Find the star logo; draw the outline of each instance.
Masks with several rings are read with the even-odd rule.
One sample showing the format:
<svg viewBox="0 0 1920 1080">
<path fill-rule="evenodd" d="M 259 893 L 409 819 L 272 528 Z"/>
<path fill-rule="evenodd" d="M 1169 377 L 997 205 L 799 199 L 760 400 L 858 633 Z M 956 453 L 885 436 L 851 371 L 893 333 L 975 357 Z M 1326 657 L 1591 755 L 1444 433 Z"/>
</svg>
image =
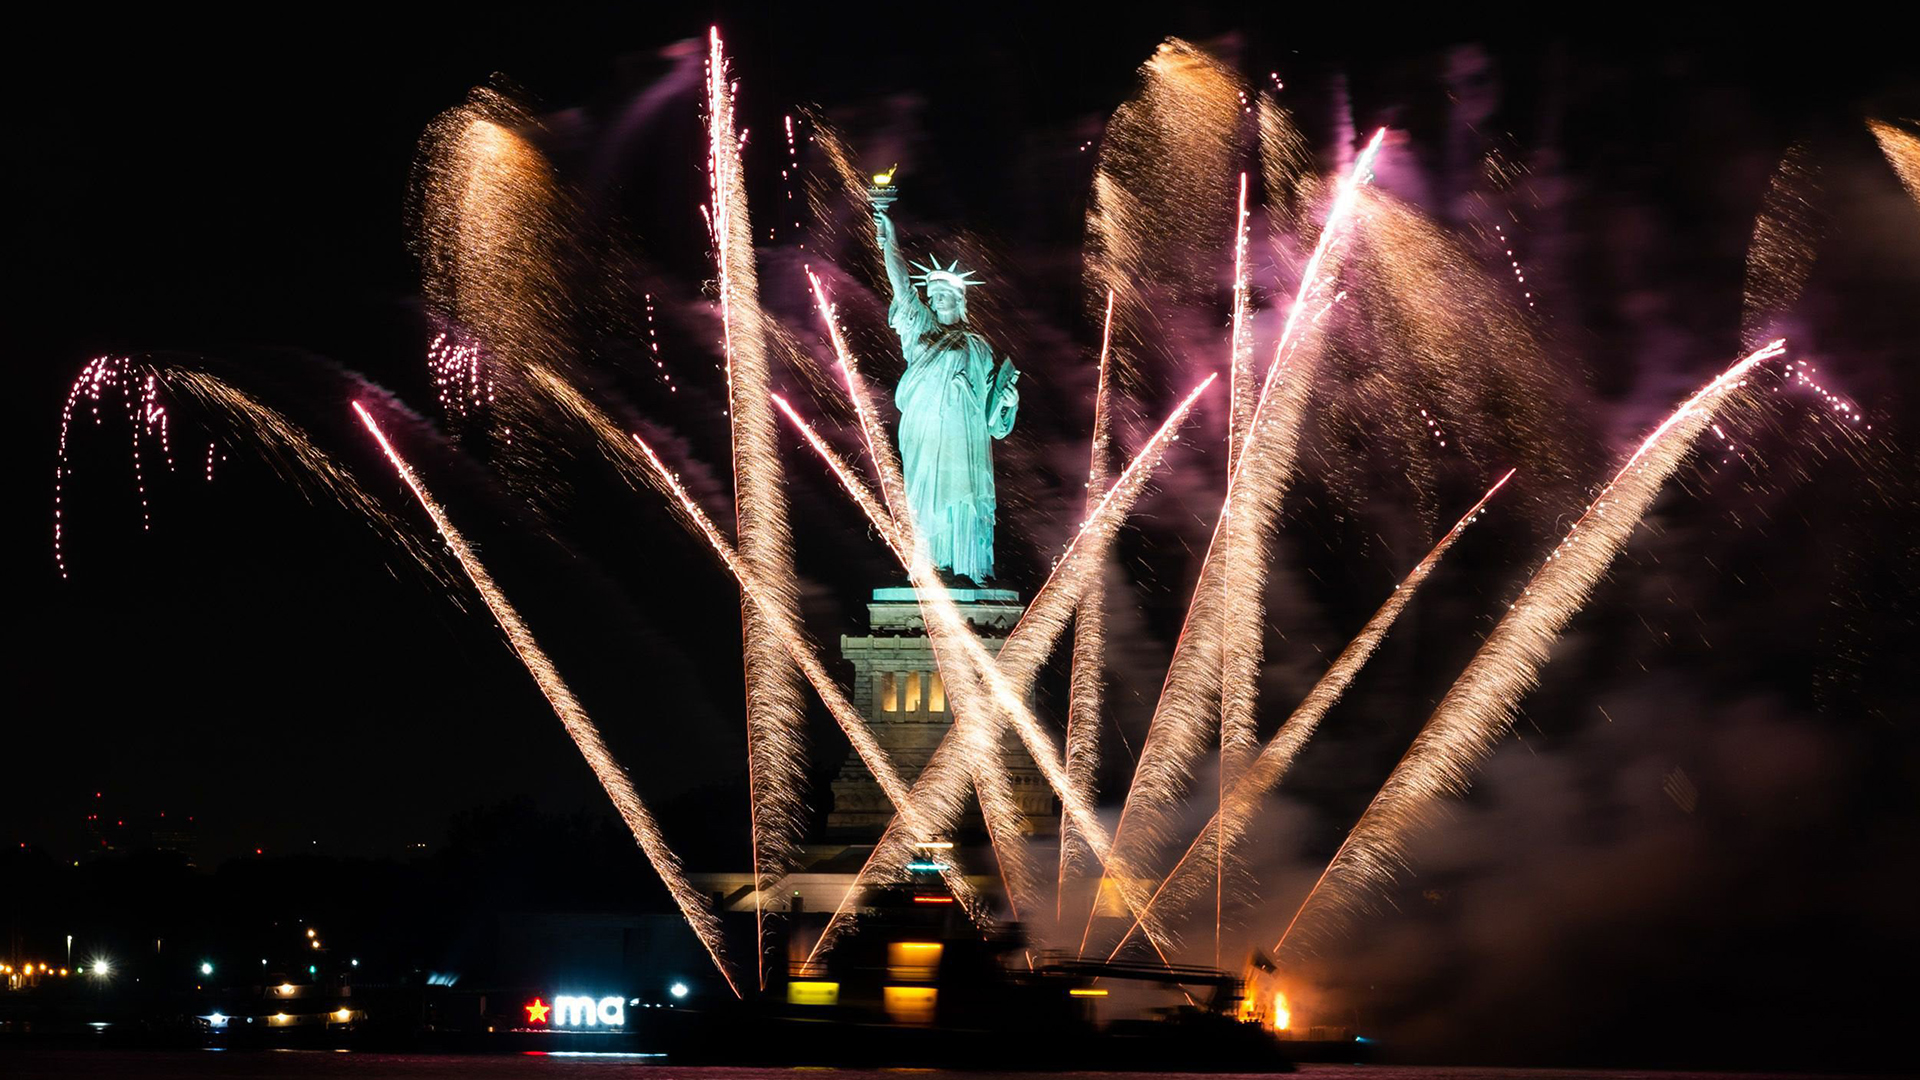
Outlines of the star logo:
<svg viewBox="0 0 1920 1080">
<path fill-rule="evenodd" d="M 550 1007 L 537 998 L 532 1003 L 525 1006 L 528 1016 L 528 1023 L 547 1024 Z"/>
</svg>

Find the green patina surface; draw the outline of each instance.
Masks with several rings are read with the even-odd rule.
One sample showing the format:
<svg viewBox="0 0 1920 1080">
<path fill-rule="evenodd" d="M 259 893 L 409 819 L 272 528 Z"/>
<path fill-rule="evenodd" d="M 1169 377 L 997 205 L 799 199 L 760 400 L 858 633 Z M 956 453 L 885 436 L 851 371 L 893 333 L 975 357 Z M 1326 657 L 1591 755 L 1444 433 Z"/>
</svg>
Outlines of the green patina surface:
<svg viewBox="0 0 1920 1080">
<path fill-rule="evenodd" d="M 876 207 L 876 226 L 892 292 L 888 321 L 899 337 L 907 367 L 894 396 L 900 412 L 898 439 L 910 511 L 921 544 L 934 567 L 984 583 L 993 575 L 996 498 L 991 444 L 1013 430 L 1018 406 L 1017 371 L 1008 359 L 996 362 L 990 345 L 966 323 L 966 290 L 975 283 L 957 267 L 921 267 L 923 274 L 909 275 L 887 214 Z M 916 281 L 926 290 L 924 300 L 915 286 Z"/>
</svg>

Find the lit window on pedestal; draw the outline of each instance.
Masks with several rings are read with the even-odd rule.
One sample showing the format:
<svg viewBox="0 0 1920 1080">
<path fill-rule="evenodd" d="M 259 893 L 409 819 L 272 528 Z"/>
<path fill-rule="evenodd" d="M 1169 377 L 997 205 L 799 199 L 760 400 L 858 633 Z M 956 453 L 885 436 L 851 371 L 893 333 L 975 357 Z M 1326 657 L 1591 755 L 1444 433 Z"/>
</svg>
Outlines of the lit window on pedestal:
<svg viewBox="0 0 1920 1080">
<path fill-rule="evenodd" d="M 928 712 L 945 712 L 946 706 L 943 681 L 939 672 L 929 674 L 926 699 Z"/>
<path fill-rule="evenodd" d="M 899 705 L 897 693 L 896 676 L 894 672 L 880 672 L 879 677 L 879 687 L 880 707 L 882 712 L 895 712 L 899 710 Z"/>
<path fill-rule="evenodd" d="M 905 686 L 905 699 L 902 711 L 911 713 L 919 711 L 921 702 L 921 676 L 919 672 L 911 672 L 906 675 Z"/>
</svg>

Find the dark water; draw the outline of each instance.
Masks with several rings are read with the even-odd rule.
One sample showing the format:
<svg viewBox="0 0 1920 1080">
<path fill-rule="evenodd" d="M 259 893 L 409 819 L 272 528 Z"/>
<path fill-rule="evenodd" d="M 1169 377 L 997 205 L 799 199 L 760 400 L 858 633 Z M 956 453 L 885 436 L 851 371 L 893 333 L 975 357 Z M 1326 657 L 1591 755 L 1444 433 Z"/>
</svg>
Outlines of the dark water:
<svg viewBox="0 0 1920 1080">
<path fill-rule="evenodd" d="M 1066 1080 L 1073 1078 L 1127 1077 L 1151 1080 L 1204 1075 L 1230 1080 L 1235 1074 L 969 1072 L 910 1068 L 878 1069 L 696 1067 L 675 1065 L 658 1059 L 618 1055 L 415 1055 L 279 1050 L 245 1051 L 121 1051 L 25 1050 L 0 1048 L 0 1076 L 10 1080 L 126 1077 L 132 1080 L 244 1080 L 248 1078 L 313 1078 L 319 1080 L 505 1080 L 576 1077 L 609 1080 L 617 1078 L 719 1080 L 901 1080 L 912 1075 L 955 1080 Z M 1666 1072 L 1649 1070 L 1513 1069 L 1360 1065 L 1302 1065 L 1297 1076 L 1318 1080 L 1609 1080 L 1812 1080 L 1812 1074 Z"/>
</svg>

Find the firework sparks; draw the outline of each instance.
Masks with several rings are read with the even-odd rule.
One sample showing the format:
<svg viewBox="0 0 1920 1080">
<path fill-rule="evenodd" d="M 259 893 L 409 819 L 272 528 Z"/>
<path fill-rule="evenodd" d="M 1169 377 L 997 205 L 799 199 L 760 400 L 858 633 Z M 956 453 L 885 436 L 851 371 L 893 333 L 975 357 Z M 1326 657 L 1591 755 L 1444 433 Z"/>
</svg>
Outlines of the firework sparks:
<svg viewBox="0 0 1920 1080">
<path fill-rule="evenodd" d="M 1330 320 L 1304 451 L 1325 461 L 1327 491 L 1352 509 L 1378 496 L 1382 485 L 1403 485 L 1429 522 L 1439 523 L 1441 508 L 1431 503 L 1431 493 L 1442 489 L 1444 472 L 1464 460 L 1488 471 L 1498 462 L 1517 464 L 1531 479 L 1524 495 L 1539 516 L 1557 516 L 1586 502 L 1571 481 L 1588 455 L 1577 429 L 1571 431 L 1561 418 L 1585 405 L 1582 392 L 1543 348 L 1534 321 L 1494 265 L 1504 247 L 1484 257 L 1418 210 L 1370 186 L 1356 206 L 1355 238 L 1342 258 L 1341 276 L 1349 295 Z M 1395 459 L 1399 469 L 1375 471 L 1377 458 Z M 1498 234 L 1489 226 L 1484 237 L 1491 244 Z"/>
<path fill-rule="evenodd" d="M 900 465 L 885 435 L 852 353 L 847 347 L 835 314 L 835 307 L 828 299 L 818 276 L 809 270 L 808 275 L 818 310 L 829 335 L 829 339 L 842 373 L 847 395 L 853 405 L 868 457 L 875 469 L 886 505 L 904 540 L 912 535 L 912 524 Z M 911 543 L 905 543 L 903 549 L 911 550 Z"/>
<path fill-rule="evenodd" d="M 544 372 L 562 366 L 567 355 L 569 298 L 563 268 L 572 210 L 553 168 L 532 140 L 540 128 L 529 112 L 503 93 L 478 87 L 465 103 L 438 116 L 422 136 L 415 162 L 410 216 L 413 249 L 420 261 L 426 302 L 447 331 L 428 351 L 429 368 L 450 420 L 456 425 L 485 419 L 484 431 L 499 452 L 496 461 L 522 482 L 543 462 L 546 446 L 526 436 L 542 430 L 538 395 L 524 392 Z M 521 482 L 523 489 L 536 492 L 539 485 Z"/>
<path fill-rule="evenodd" d="M 1218 794 L 1222 807 L 1237 775 L 1258 747 L 1253 705 L 1257 690 L 1259 646 L 1233 648 L 1222 645 Z M 1242 172 L 1236 230 L 1230 347 L 1232 386 L 1228 436 L 1228 484 L 1237 470 L 1254 414 L 1252 350 L 1247 325 L 1248 288 L 1245 265 L 1248 241 L 1247 176 Z M 1229 597 L 1241 595 L 1256 587 L 1260 573 L 1257 553 L 1240 549 L 1230 517 L 1223 522 L 1223 593 Z M 1225 848 L 1216 845 L 1215 964 L 1219 965 L 1220 927 L 1226 881 Z M 1221 627 L 1223 635 L 1260 634 L 1262 628 Z"/>
<path fill-rule="evenodd" d="M 99 357 L 87 363 L 71 385 L 62 407 L 56 458 L 54 494 L 53 549 L 56 566 L 63 580 L 71 576 L 67 558 L 67 487 L 74 468 L 71 456 L 73 423 L 77 410 L 84 404 L 96 427 L 102 423 L 101 404 L 110 393 L 118 395 L 130 428 L 132 472 L 140 506 L 143 531 L 151 528 L 151 514 L 142 449 L 142 440 L 166 429 L 166 411 L 157 399 L 154 379 L 142 366 L 125 357 Z"/>
<path fill-rule="evenodd" d="M 171 366 L 160 371 L 160 384 L 176 399 L 195 408 L 196 414 L 223 420 L 231 429 L 223 438 L 230 445 L 244 443 L 252 447 L 275 474 L 302 492 L 314 504 L 334 503 L 393 543 L 416 565 L 437 582 L 448 583 L 455 581 L 439 552 L 374 498 L 339 460 L 316 444 L 305 429 L 257 398 L 206 372 Z M 209 463 L 216 456 L 210 442 Z"/>
<path fill-rule="evenodd" d="M 643 299 L 648 340 L 648 353 L 659 377 L 672 393 L 677 393 L 679 387 L 673 383 L 671 372 L 667 368 L 662 359 L 656 319 L 654 299 L 652 293 L 644 293 Z"/>
<path fill-rule="evenodd" d="M 1513 249 L 1513 241 L 1506 233 L 1503 225 L 1496 223 L 1494 227 L 1496 238 L 1510 267 L 1518 288 L 1523 293 L 1523 298 L 1530 309 L 1535 307 L 1533 293 L 1527 284 L 1525 274 Z"/>
<path fill-rule="evenodd" d="M 151 524 L 151 510 L 140 446 L 144 440 L 165 439 L 172 416 L 166 397 L 191 407 L 188 415 L 225 426 L 229 445 L 245 442 L 255 448 L 271 469 L 316 504 L 337 504 L 393 542 L 418 566 L 437 579 L 446 580 L 443 563 L 434 552 L 364 490 L 348 470 L 285 415 L 213 375 L 176 364 L 103 357 L 88 363 L 71 387 L 63 407 L 55 477 L 54 554 L 63 578 L 71 571 L 65 546 L 68 535 L 66 496 L 74 468 L 71 459 L 73 423 L 83 407 L 97 426 L 105 420 L 100 410 L 109 394 L 120 394 L 135 453 L 134 474 L 141 499 L 143 524 Z M 202 476 L 211 483 L 217 462 L 227 459 L 209 439 Z M 169 438 L 161 444 L 170 471 L 173 465 Z"/>
<path fill-rule="evenodd" d="M 710 199 L 707 213 L 712 226 L 732 434 L 737 536 L 740 556 L 773 605 L 789 616 L 795 611 L 790 533 L 776 437 L 776 420 L 770 407 L 771 375 L 760 308 L 740 150 L 745 133 L 736 130 L 733 86 L 721 39 L 716 28 L 710 30 L 706 85 Z M 790 862 L 805 815 L 804 710 L 794 669 L 773 625 L 743 596 L 743 626 L 753 858 L 756 880 L 756 914 L 763 943 L 766 931 L 760 896 L 775 883 Z M 760 982 L 765 986 L 765 948 L 760 948 Z"/>
<path fill-rule="evenodd" d="M 1249 235 L 1248 176 L 1243 171 L 1240 178 L 1234 249 L 1234 272 L 1231 297 L 1230 372 L 1230 394 L 1228 464 L 1229 476 L 1234 470 L 1247 432 L 1251 425 L 1254 404 L 1253 375 L 1253 359 L 1249 313 L 1250 296 L 1247 263 Z"/>
<path fill-rule="evenodd" d="M 1230 849 L 1245 835 L 1265 794 L 1280 781 L 1328 711 L 1337 703 L 1394 624 L 1400 614 L 1449 549 L 1514 474 L 1508 470 L 1401 581 L 1389 597 L 1338 656 L 1229 789 L 1223 791 L 1220 806 L 1146 904 L 1140 916 L 1116 944 L 1108 958 L 1117 956 L 1146 916 L 1157 907 L 1177 906 L 1193 897 L 1199 878 L 1197 856 L 1210 850 L 1215 853 L 1216 927 L 1220 918 L 1219 881 L 1220 852 Z"/>
<path fill-rule="evenodd" d="M 832 449 L 810 424 L 803 419 L 785 397 L 775 393 L 772 397 L 778 407 L 829 467 L 846 492 L 875 528 L 903 566 L 911 561 L 911 543 L 899 531 L 890 513 L 880 505 L 876 497 L 840 455 Z"/>
<path fill-rule="evenodd" d="M 1275 94 L 1281 87 L 1275 75 L 1273 91 L 1262 90 L 1257 97 L 1260 166 L 1269 220 L 1275 237 L 1289 235 L 1304 222 L 1304 208 L 1311 202 L 1319 180 L 1313 170 L 1313 153 L 1307 140 L 1300 132 L 1288 110 L 1278 104 Z"/>
<path fill-rule="evenodd" d="M 1912 198 L 1920 204 L 1920 138 L 1892 124 L 1877 120 L 1868 120 L 1867 125 L 1880 146 L 1883 153 Z"/>
<path fill-rule="evenodd" d="M 1194 762 L 1210 742 L 1212 712 L 1251 709 L 1251 673 L 1257 673 L 1262 645 L 1264 573 L 1239 573 L 1242 563 L 1264 568 L 1277 508 L 1290 480 L 1311 379 L 1312 351 L 1300 349 L 1312 317 L 1332 302 L 1329 261 L 1349 230 L 1360 187 L 1368 181 L 1386 129 L 1378 130 L 1343 179 L 1290 307 L 1239 452 L 1222 513 L 1216 525 L 1115 832 L 1115 847 L 1123 860 L 1134 865 L 1151 858 L 1153 849 L 1165 839 L 1165 818 L 1178 802 Z M 1135 916 L 1148 900 L 1141 882 L 1106 875 Z M 1082 936 L 1082 952 L 1088 945 L 1093 925 L 1091 913 Z M 1135 825 L 1133 846 L 1124 844 L 1130 822 Z M 1144 931 L 1154 941 L 1157 929 L 1149 922 Z M 1230 686 L 1237 687 L 1230 703 L 1224 696 Z M 1225 540 L 1233 538 L 1232 559 Z"/>
<path fill-rule="evenodd" d="M 1742 342 L 1746 348 L 1756 347 L 1798 297 L 1814 262 L 1816 247 L 1826 226 L 1826 214 L 1819 207 L 1819 166 L 1808 145 L 1802 142 L 1791 145 L 1769 182 L 1748 248 L 1745 286 L 1743 291 Z"/>
<path fill-rule="evenodd" d="M 1075 611 L 1065 741 L 1066 766 L 1070 782 L 1092 799 L 1099 760 L 1099 735 L 1105 683 L 1105 594 L 1103 568 L 1089 575 Z M 1114 294 L 1109 290 L 1102 327 L 1090 454 L 1086 518 L 1092 518 L 1099 495 L 1107 486 L 1111 442 L 1110 371 Z M 1069 822 L 1062 822 L 1059 837 L 1059 861 L 1056 888 L 1056 924 L 1063 918 L 1070 876 L 1078 872 L 1086 854 L 1085 845 Z"/>
<path fill-rule="evenodd" d="M 1857 405 L 1842 395 L 1828 388 L 1818 377 L 1818 368 L 1806 359 L 1798 359 L 1787 365 L 1786 374 L 1793 383 L 1807 390 L 1814 395 L 1838 418 L 1853 424 L 1860 424 L 1864 417 Z M 1716 425 L 1715 434 L 1721 434 Z M 1865 425 L 1869 431 L 1872 425 Z"/>
<path fill-rule="evenodd" d="M 1753 367 L 1784 352 L 1784 341 L 1776 340 L 1735 363 L 1685 401 L 1644 440 L 1542 564 L 1442 700 L 1335 855 L 1282 934 L 1276 949 L 1283 947 L 1305 923 L 1332 924 L 1368 894 L 1387 884 L 1406 863 L 1409 838 L 1440 800 L 1460 793 L 1511 723 L 1518 700 L 1533 687 L 1553 641 L 1584 603 L 1634 530 L 1659 491 L 1721 409 L 1745 389 Z"/>
<path fill-rule="evenodd" d="M 495 386 L 476 347 L 457 343 L 443 331 L 435 337 L 428 347 L 428 363 L 435 385 L 438 399 L 445 415 L 452 421 L 462 420 L 495 401 Z"/>
<path fill-rule="evenodd" d="M 1162 339 L 1148 298 L 1165 290 L 1191 295 L 1217 271 L 1214 258 L 1236 223 L 1228 219 L 1237 161 L 1242 152 L 1246 87 L 1238 75 L 1204 50 L 1178 38 L 1169 38 L 1138 68 L 1138 91 L 1114 112 L 1102 134 L 1086 223 L 1087 243 L 1085 269 L 1090 307 L 1107 294 L 1115 294 L 1113 366 L 1118 389 L 1137 393 L 1145 380 L 1144 363 L 1154 356 L 1175 363 L 1179 351 Z"/>
</svg>

